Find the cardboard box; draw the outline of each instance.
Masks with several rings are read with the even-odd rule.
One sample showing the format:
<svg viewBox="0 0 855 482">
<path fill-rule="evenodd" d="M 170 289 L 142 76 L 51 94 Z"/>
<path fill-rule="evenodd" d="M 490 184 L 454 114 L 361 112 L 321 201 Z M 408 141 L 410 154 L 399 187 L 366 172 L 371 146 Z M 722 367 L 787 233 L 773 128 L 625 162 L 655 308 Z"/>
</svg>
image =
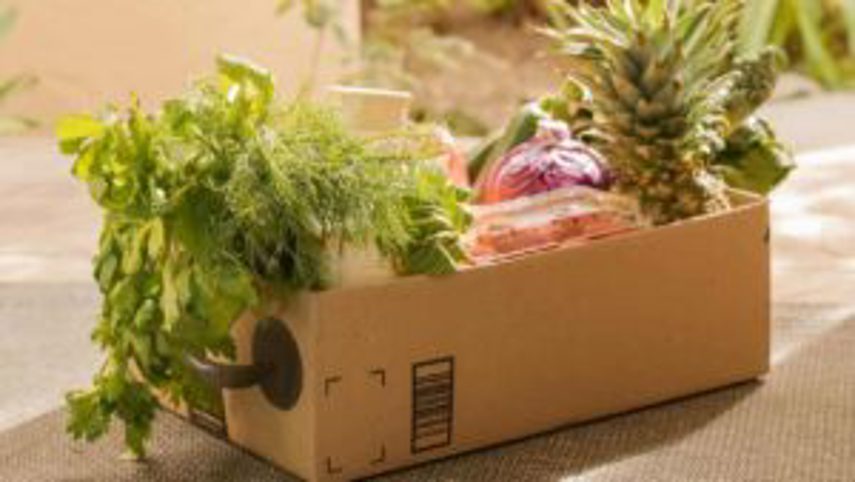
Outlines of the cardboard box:
<svg viewBox="0 0 855 482">
<path fill-rule="evenodd" d="M 272 315 L 284 323 L 297 345 L 299 372 L 291 372 L 290 409 L 276 408 L 258 386 L 224 392 L 229 439 L 307 481 L 344 480 L 367 476 L 484 447 L 758 377 L 769 370 L 770 284 L 768 205 L 761 199 L 739 194 L 739 205 L 729 212 L 570 248 L 541 253 L 505 264 L 470 270 L 445 278 L 411 278 L 380 286 L 312 293 L 244 317 L 236 326 L 240 363 L 253 363 L 253 326 L 258 318 Z"/>
</svg>

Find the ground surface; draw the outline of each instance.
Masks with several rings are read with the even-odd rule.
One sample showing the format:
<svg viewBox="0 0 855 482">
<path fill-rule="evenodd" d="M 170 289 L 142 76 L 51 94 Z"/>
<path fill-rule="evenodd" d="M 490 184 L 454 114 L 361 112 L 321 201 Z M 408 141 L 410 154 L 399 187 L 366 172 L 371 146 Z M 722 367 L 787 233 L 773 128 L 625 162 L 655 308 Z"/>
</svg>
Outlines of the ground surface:
<svg viewBox="0 0 855 482">
<path fill-rule="evenodd" d="M 69 161 L 57 155 L 51 140 L 37 139 L 0 139 L 0 323 L 0 381 L 0 431 L 59 405 L 63 391 L 87 383 L 99 359 L 87 338 L 99 303 L 90 278 L 89 260 L 96 242 L 99 218 L 82 187 L 70 180 Z M 837 95 L 777 103 L 766 111 L 779 125 L 782 137 L 792 140 L 801 154 L 801 168 L 774 199 L 774 300 L 781 302 L 852 304 L 855 297 L 855 148 L 841 147 L 855 142 L 850 126 L 855 125 L 855 96 Z M 70 304 L 87 307 L 92 316 L 81 316 L 81 309 L 67 310 Z"/>
</svg>

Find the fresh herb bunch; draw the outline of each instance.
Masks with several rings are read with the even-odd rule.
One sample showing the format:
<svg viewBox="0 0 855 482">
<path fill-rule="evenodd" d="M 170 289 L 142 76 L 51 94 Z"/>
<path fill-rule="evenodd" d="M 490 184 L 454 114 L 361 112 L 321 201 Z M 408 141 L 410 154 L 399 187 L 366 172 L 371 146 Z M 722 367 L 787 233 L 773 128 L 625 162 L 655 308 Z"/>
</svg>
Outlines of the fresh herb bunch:
<svg viewBox="0 0 855 482">
<path fill-rule="evenodd" d="M 104 435 L 115 416 L 125 423 L 125 442 L 134 455 L 143 456 L 158 404 L 155 391 L 178 403 L 214 408 L 216 398 L 185 363 L 187 355 L 234 358 L 235 348 L 230 333 L 232 322 L 245 310 L 263 301 L 263 293 L 288 294 L 328 287 L 330 253 L 344 244 L 374 245 L 405 273 L 445 273 L 455 270 L 463 256 L 455 242 L 468 221 L 461 203 L 463 193 L 416 156 L 375 148 L 347 133 L 335 113 L 304 101 L 278 103 L 269 72 L 240 59 L 224 57 L 218 61 L 218 76 L 202 81 L 181 98 L 166 102 L 158 114 L 146 115 L 135 100 L 125 114 L 114 108 L 99 118 L 73 115 L 60 123 L 58 131 L 62 152 L 76 157 L 72 174 L 88 184 L 92 196 L 105 212 L 94 272 L 104 299 L 93 338 L 107 354 L 90 390 L 69 393 L 67 399 L 70 410 L 69 431 L 77 438 L 92 440 Z"/>
<path fill-rule="evenodd" d="M 726 209 L 729 205 L 724 183 L 711 169 L 729 137 L 771 95 L 781 63 L 779 53 L 767 50 L 749 59 L 737 59 L 737 31 L 744 0 L 697 1 L 682 9 L 679 2 L 626 0 L 606 0 L 603 9 L 585 5 L 556 7 L 556 25 L 564 26 L 551 30 L 570 66 L 568 77 L 591 94 L 594 136 L 603 140 L 597 146 L 614 163 L 620 189 L 639 198 L 647 214 L 658 224 L 665 224 L 685 218 Z"/>
</svg>

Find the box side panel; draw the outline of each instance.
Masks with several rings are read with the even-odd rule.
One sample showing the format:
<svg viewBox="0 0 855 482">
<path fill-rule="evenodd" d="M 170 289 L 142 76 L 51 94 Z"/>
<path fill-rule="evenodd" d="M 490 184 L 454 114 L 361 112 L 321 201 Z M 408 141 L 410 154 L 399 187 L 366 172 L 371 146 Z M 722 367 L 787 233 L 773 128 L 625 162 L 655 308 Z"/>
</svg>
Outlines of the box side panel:
<svg viewBox="0 0 855 482">
<path fill-rule="evenodd" d="M 718 216 L 543 255 L 488 269 L 480 269 L 441 279 L 408 280 L 388 286 L 318 294 L 318 363 L 317 440 L 319 478 L 342 479 L 368 475 L 639 407 L 752 378 L 767 372 L 769 349 L 769 263 L 767 206 L 758 202 Z"/>
<path fill-rule="evenodd" d="M 261 310 L 245 314 L 234 327 L 233 332 L 237 343 L 239 363 L 250 363 L 252 359 L 252 343 L 256 321 L 265 317 L 275 317 L 283 322 L 296 340 L 302 362 L 302 389 L 296 405 L 291 410 L 281 410 L 270 404 L 258 387 L 236 390 L 224 390 L 224 398 L 228 435 L 233 442 L 270 461 L 292 474 L 307 480 L 315 480 L 315 397 L 313 389 L 316 385 L 314 340 L 316 324 L 313 320 L 311 299 L 307 297 L 293 299 L 286 309 L 284 303 L 274 303 Z"/>
</svg>

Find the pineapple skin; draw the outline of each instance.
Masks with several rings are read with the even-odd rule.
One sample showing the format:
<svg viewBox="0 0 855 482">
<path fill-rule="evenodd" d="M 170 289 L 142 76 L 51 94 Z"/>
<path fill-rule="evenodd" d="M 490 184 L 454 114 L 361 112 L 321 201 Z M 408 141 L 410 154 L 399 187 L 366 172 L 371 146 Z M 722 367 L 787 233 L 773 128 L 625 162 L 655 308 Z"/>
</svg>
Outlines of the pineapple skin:
<svg viewBox="0 0 855 482">
<path fill-rule="evenodd" d="M 711 165 L 717 154 L 725 147 L 727 136 L 770 96 L 777 76 L 776 57 L 768 51 L 751 60 L 736 60 L 736 34 L 743 0 L 716 0 L 694 2 L 691 8 L 676 9 L 665 2 L 639 2 L 635 0 L 609 0 L 603 9 L 584 4 L 564 6 L 569 27 L 551 31 L 571 65 L 568 78 L 590 93 L 597 148 L 609 158 L 617 174 L 617 189 L 638 198 L 646 214 L 658 225 L 728 209 L 730 205 L 724 181 L 713 172 Z"/>
</svg>

